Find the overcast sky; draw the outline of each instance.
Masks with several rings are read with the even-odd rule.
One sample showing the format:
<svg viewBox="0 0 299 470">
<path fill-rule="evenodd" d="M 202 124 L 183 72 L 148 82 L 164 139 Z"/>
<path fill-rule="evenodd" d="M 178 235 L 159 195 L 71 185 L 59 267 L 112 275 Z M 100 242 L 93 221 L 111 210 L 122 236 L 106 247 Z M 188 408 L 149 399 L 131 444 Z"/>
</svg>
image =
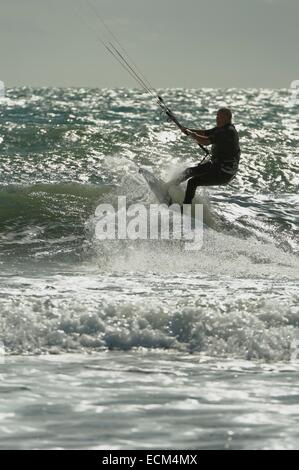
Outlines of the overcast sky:
<svg viewBox="0 0 299 470">
<path fill-rule="evenodd" d="M 135 87 L 135 83 L 104 49 L 97 35 L 107 37 L 100 21 L 90 7 L 90 3 L 94 2 L 100 14 L 119 38 L 135 61 L 155 87 L 255 87 L 288 88 L 292 80 L 299 79 L 299 56 L 298 52 L 299 36 L 299 0 L 88 0 L 0 0 L 0 80 L 4 81 L 7 87 L 23 85 L 34 86 L 50 86 Z"/>
</svg>

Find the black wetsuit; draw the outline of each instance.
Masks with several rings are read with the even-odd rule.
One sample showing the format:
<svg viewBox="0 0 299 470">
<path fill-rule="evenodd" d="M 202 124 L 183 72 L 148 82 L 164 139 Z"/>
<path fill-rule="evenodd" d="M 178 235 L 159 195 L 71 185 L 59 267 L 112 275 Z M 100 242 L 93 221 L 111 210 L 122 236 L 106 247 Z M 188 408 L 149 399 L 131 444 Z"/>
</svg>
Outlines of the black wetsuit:
<svg viewBox="0 0 299 470">
<path fill-rule="evenodd" d="M 185 170 L 180 181 L 181 182 L 188 179 L 187 187 L 184 202 L 184 204 L 190 204 L 192 201 L 198 186 L 202 186 L 223 185 L 229 183 L 237 173 L 240 156 L 239 137 L 234 125 L 232 124 L 227 124 L 222 127 L 218 127 L 205 131 L 204 135 L 208 137 L 212 144 L 212 155 L 210 161 Z"/>
</svg>

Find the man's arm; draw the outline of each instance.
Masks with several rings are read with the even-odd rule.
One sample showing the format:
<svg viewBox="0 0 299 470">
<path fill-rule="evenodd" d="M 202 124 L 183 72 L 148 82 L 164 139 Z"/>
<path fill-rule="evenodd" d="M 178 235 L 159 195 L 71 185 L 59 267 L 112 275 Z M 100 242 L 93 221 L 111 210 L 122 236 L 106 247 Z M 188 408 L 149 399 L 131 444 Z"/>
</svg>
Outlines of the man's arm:
<svg viewBox="0 0 299 470">
<path fill-rule="evenodd" d="M 211 145 L 211 141 L 210 141 L 209 137 L 202 135 L 200 135 L 196 133 L 191 133 L 193 134 L 190 134 L 192 138 L 202 145 L 207 146 L 207 145 Z"/>
<path fill-rule="evenodd" d="M 187 131 L 203 136 L 204 136 L 206 131 L 202 129 L 194 129 L 186 128 Z"/>
<path fill-rule="evenodd" d="M 177 121 L 177 125 L 184 134 L 187 135 L 197 134 L 203 136 L 206 134 L 206 131 L 202 129 L 191 129 L 186 127 L 182 125 L 178 122 Z"/>
<path fill-rule="evenodd" d="M 195 140 L 200 144 L 205 146 L 210 145 L 211 145 L 212 142 L 210 140 L 206 135 L 203 135 L 207 132 L 205 130 L 197 129 L 191 129 L 187 128 L 184 126 L 180 125 L 179 127 L 184 134 L 191 137 Z"/>
<path fill-rule="evenodd" d="M 190 136 L 200 144 L 203 145 L 208 146 L 206 145 L 211 145 L 211 142 L 209 138 L 201 133 L 206 131 L 202 130 L 194 130 L 185 128 L 186 134 Z"/>
</svg>

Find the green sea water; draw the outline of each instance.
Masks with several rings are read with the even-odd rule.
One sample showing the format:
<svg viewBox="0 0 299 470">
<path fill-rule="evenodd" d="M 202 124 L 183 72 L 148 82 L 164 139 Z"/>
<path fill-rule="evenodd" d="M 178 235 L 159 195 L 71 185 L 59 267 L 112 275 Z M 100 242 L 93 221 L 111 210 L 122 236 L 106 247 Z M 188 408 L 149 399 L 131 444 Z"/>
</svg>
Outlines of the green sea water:
<svg viewBox="0 0 299 470">
<path fill-rule="evenodd" d="M 126 196 L 128 202 L 150 204 L 155 198 L 138 173 L 138 166 L 144 166 L 165 180 L 178 170 L 201 161 L 202 155 L 195 144 L 182 136 L 159 112 L 151 99 L 139 90 L 43 89 L 18 88 L 8 90 L 0 102 L 0 342 L 1 448 L 154 448 L 162 442 L 164 448 L 298 448 L 298 374 L 297 349 L 299 321 L 298 208 L 299 165 L 298 154 L 298 106 L 292 106 L 288 90 L 248 89 L 159 90 L 163 97 L 183 123 L 192 127 L 209 128 L 214 126 L 216 110 L 224 103 L 232 107 L 242 149 L 239 173 L 231 185 L 198 190 L 198 196 L 205 206 L 204 244 L 199 252 L 185 253 L 178 244 L 144 240 L 108 243 L 98 241 L 95 235 L 97 205 L 104 202 L 116 205 L 117 195 Z"/>
</svg>

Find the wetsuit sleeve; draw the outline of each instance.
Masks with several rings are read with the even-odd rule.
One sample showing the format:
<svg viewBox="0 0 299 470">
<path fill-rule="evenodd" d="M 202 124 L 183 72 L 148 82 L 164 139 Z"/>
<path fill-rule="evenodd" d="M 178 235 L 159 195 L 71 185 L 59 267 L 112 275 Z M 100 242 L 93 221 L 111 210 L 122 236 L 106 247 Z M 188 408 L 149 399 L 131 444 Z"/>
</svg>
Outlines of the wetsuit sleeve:
<svg viewBox="0 0 299 470">
<path fill-rule="evenodd" d="M 216 131 L 217 127 L 215 127 L 211 129 L 205 131 L 204 135 L 208 137 L 210 137 L 214 135 Z"/>
</svg>

